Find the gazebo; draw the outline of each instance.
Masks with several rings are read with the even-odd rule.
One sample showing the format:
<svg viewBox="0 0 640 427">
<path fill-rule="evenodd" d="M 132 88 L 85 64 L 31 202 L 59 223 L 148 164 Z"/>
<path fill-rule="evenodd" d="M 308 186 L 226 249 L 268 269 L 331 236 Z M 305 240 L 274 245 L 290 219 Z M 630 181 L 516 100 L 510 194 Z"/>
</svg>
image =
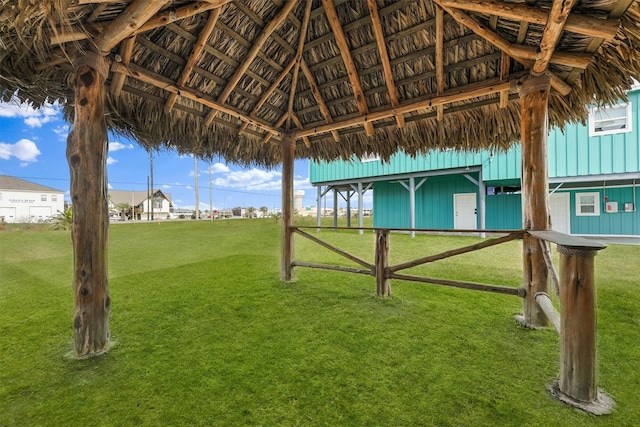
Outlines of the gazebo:
<svg viewBox="0 0 640 427">
<path fill-rule="evenodd" d="M 434 149 L 503 150 L 520 140 L 522 149 L 524 323 L 531 326 L 547 325 L 550 311 L 544 299 L 550 272 L 542 239 L 558 242 L 566 269 L 564 289 L 581 289 L 592 282 L 594 248 L 570 238 L 549 233 L 546 149 L 547 127 L 586 119 L 588 106 L 611 103 L 620 99 L 640 75 L 640 5 L 634 0 L 358 0 L 50 0 L 1 0 L 0 5 L 0 94 L 5 101 L 15 96 L 38 107 L 48 100 L 59 99 L 72 126 L 67 143 L 73 209 L 75 354 L 80 357 L 103 353 L 109 346 L 109 299 L 106 254 L 108 219 L 106 178 L 107 130 L 134 138 L 148 150 L 169 149 L 206 158 L 217 156 L 238 164 L 271 167 L 282 163 L 282 280 L 291 280 L 293 267 L 293 158 L 332 160 L 375 153 L 385 160 L 400 149 L 413 156 Z M 575 332 L 575 323 L 562 321 L 564 344 L 558 393 L 567 399 L 597 406 L 600 398 L 595 385 L 595 315 L 582 333 Z M 592 286 L 586 296 L 561 295 L 562 304 L 593 304 Z M 379 294 L 385 295 L 384 281 L 385 265 L 378 270 Z"/>
</svg>

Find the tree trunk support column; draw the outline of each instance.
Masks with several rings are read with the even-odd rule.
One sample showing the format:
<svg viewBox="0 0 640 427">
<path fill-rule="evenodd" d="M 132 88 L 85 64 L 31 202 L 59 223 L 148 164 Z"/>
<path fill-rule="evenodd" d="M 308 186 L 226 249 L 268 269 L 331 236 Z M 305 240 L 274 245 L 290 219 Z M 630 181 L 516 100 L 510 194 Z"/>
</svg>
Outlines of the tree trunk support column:
<svg viewBox="0 0 640 427">
<path fill-rule="evenodd" d="M 295 140 L 289 136 L 285 136 L 282 142 L 282 234 L 283 238 L 282 245 L 281 272 L 281 279 L 284 281 L 291 281 L 293 277 L 293 269 L 294 251 L 293 232 L 291 228 L 293 225 L 293 190 L 294 172 Z"/>
<path fill-rule="evenodd" d="M 561 353 L 560 360 L 560 379 L 549 387 L 551 394 L 563 402 L 594 414 L 600 415 L 610 413 L 614 405 L 614 401 L 596 387 L 596 312 L 594 274 L 594 257 L 597 252 L 591 248 L 577 248 L 557 245 L 560 258 Z"/>
<path fill-rule="evenodd" d="M 527 230 L 545 230 L 549 229 L 548 200 L 548 174 L 547 151 L 548 121 L 548 100 L 550 85 L 550 78 L 545 75 L 529 77 L 524 83 L 521 89 L 521 133 L 522 155 L 522 198 L 523 228 Z M 535 300 L 535 294 L 541 292 L 547 293 L 548 283 L 548 271 L 540 248 L 536 238 L 526 233 L 523 239 L 523 286 L 526 291 L 526 295 L 524 299 L 524 316 L 517 316 L 517 320 L 524 325 L 530 327 L 540 327 L 548 325 L 548 319 Z"/>
<path fill-rule="evenodd" d="M 108 65 L 101 56 L 93 53 L 76 58 L 74 88 L 75 115 L 72 129 L 67 139 L 67 158 L 70 170 L 70 195 L 72 202 L 73 217 L 71 233 L 73 245 L 74 259 L 73 289 L 74 293 L 74 357 L 89 357 L 101 354 L 108 350 L 110 341 L 109 320 L 111 302 L 109 294 L 107 266 L 108 207 L 106 164 L 108 136 L 104 115 L 104 83 L 108 74 Z"/>
<path fill-rule="evenodd" d="M 375 273 L 377 289 L 377 295 L 384 297 L 390 296 L 390 280 L 388 277 L 388 272 L 389 262 L 388 258 L 389 248 L 389 230 L 376 230 L 375 270 Z"/>
</svg>

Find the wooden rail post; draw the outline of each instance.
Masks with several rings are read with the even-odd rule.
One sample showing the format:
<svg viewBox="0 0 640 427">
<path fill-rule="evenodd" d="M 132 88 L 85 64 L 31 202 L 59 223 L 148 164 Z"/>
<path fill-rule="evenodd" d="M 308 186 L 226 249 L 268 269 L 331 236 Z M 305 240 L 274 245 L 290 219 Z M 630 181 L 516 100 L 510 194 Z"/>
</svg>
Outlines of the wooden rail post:
<svg viewBox="0 0 640 427">
<path fill-rule="evenodd" d="M 291 281 L 293 276 L 294 245 L 293 238 L 293 232 L 291 228 L 293 224 L 293 190 L 294 172 L 295 140 L 289 136 L 284 136 L 282 143 L 282 244 L 281 267 L 281 279 L 284 281 Z"/>
<path fill-rule="evenodd" d="M 74 356 L 79 357 L 90 357 L 103 353 L 108 349 L 110 341 L 109 318 L 111 302 L 109 292 L 107 270 L 108 206 L 106 166 L 108 135 L 104 116 L 104 83 L 108 74 L 108 65 L 100 55 L 92 53 L 77 58 L 75 62 L 74 98 L 75 108 L 73 127 L 68 136 L 66 154 L 70 170 L 70 194 L 73 214 L 71 232 L 74 256 L 73 288 L 74 294 Z"/>
<path fill-rule="evenodd" d="M 524 83 L 521 89 L 521 106 L 522 182 L 522 197 L 523 229 L 528 230 L 547 230 L 549 226 L 548 203 L 547 141 L 548 129 L 548 100 L 550 85 L 550 78 L 544 75 L 529 77 Z M 548 271 L 540 248 L 536 238 L 526 233 L 523 238 L 523 286 L 527 293 L 524 299 L 523 308 L 524 316 L 518 318 L 519 322 L 531 327 L 544 326 L 548 325 L 548 319 L 535 300 L 535 294 L 541 292 L 547 292 L 548 284 Z"/>
<path fill-rule="evenodd" d="M 594 257 L 597 252 L 592 248 L 580 248 L 558 245 L 560 260 L 561 350 L 560 363 L 560 380 L 551 385 L 550 392 L 563 402 L 597 415 L 609 413 L 613 408 L 613 400 L 597 389 L 596 382 L 596 314 L 594 272 Z"/>
<path fill-rule="evenodd" d="M 389 249 L 389 230 L 376 230 L 375 270 L 375 273 L 377 289 L 377 295 L 380 296 L 386 297 L 390 295 L 390 280 L 388 277 L 388 271 L 389 261 L 388 257 Z"/>
</svg>

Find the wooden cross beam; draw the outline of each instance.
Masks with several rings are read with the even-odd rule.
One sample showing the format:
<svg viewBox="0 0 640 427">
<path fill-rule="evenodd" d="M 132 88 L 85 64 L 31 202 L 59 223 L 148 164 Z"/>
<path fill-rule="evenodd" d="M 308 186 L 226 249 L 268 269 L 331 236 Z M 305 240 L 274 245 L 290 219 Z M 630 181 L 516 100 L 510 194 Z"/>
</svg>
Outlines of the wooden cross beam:
<svg viewBox="0 0 640 427">
<path fill-rule="evenodd" d="M 218 98 L 217 103 L 224 104 L 244 75 L 247 70 L 275 29 L 279 27 L 281 23 L 285 20 L 290 12 L 298 2 L 292 0 L 285 3 L 282 8 L 278 13 L 264 28 L 260 35 L 252 43 L 251 47 L 243 61 L 237 68 Z M 210 125 L 220 110 L 212 109 L 206 116 L 204 121 L 206 125 Z"/>
<path fill-rule="evenodd" d="M 577 0 L 554 0 L 552 7 L 540 44 L 540 54 L 532 68 L 533 74 L 542 74 L 547 70 L 550 60 L 554 52 L 563 30 L 564 26 L 573 6 Z"/>
<path fill-rule="evenodd" d="M 206 44 L 217 22 L 223 7 L 219 7 L 211 12 L 207 21 L 201 31 L 189 57 L 175 85 L 179 87 L 184 87 L 187 82 L 198 59 L 203 51 Z M 170 111 L 177 100 L 178 94 L 171 92 L 165 104 L 165 110 Z"/>
<path fill-rule="evenodd" d="M 358 109 L 361 114 L 368 114 L 369 110 L 367 105 L 366 100 L 355 64 L 351 55 L 349 46 L 332 0 L 322 0 L 327 19 L 333 31 L 334 37 L 340 51 L 342 59 L 347 71 L 354 94 L 355 99 Z M 366 135 L 371 136 L 374 132 L 373 123 L 369 122 L 364 123 Z"/>
<path fill-rule="evenodd" d="M 441 95 L 444 91 L 444 12 L 441 6 L 435 5 L 436 11 L 436 36 L 435 57 L 436 73 L 437 95 Z M 437 113 L 437 120 L 442 121 L 444 117 L 444 105 L 440 105 L 436 107 Z"/>
<path fill-rule="evenodd" d="M 307 0 L 304 16 L 299 32 L 299 39 L 295 58 L 296 64 L 294 69 L 288 103 L 288 110 L 289 118 L 286 125 L 286 130 L 289 131 L 290 127 L 290 123 L 293 113 L 293 107 L 299 75 L 300 67 L 300 63 L 302 59 L 302 55 L 308 26 L 312 3 L 312 0 Z"/>
<path fill-rule="evenodd" d="M 381 22 L 380 16 L 377 5 L 376 0 L 367 0 L 368 7 L 369 7 L 372 25 L 376 39 L 377 44 L 386 84 L 392 107 L 395 107 L 399 105 L 399 100 L 387 49 Z M 396 121 L 398 128 L 404 128 L 405 124 L 404 115 L 400 115 L 396 117 Z"/>
</svg>

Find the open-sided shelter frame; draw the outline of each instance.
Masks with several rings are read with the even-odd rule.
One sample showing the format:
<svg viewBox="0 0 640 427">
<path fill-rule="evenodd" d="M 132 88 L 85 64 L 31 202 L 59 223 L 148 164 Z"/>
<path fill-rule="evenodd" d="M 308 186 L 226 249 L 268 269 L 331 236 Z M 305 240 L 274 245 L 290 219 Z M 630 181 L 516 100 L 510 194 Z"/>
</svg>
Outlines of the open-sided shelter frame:
<svg viewBox="0 0 640 427">
<path fill-rule="evenodd" d="M 73 209 L 75 353 L 79 356 L 98 354 L 108 348 L 110 303 L 106 259 L 108 228 L 106 174 L 107 129 L 131 136 L 149 150 L 169 148 L 210 159 L 217 156 L 244 165 L 282 166 L 283 202 L 282 279 L 291 280 L 293 270 L 293 162 L 295 157 L 329 160 L 376 153 L 385 161 L 398 149 L 412 155 L 435 149 L 506 149 L 518 139 L 522 144 L 523 229 L 543 232 L 548 229 L 546 142 L 548 126 L 586 118 L 588 105 L 616 102 L 640 75 L 640 6 L 634 0 L 543 0 L 525 1 L 477 0 L 210 0 L 196 1 L 174 0 L 4 0 L 0 2 L 0 90 L 5 101 L 15 96 L 39 106 L 47 100 L 60 99 L 73 126 L 67 142 Z M 548 270 L 536 236 L 527 232 L 523 237 L 524 322 L 531 325 L 546 325 L 547 317 L 534 296 L 547 290 Z"/>
</svg>

